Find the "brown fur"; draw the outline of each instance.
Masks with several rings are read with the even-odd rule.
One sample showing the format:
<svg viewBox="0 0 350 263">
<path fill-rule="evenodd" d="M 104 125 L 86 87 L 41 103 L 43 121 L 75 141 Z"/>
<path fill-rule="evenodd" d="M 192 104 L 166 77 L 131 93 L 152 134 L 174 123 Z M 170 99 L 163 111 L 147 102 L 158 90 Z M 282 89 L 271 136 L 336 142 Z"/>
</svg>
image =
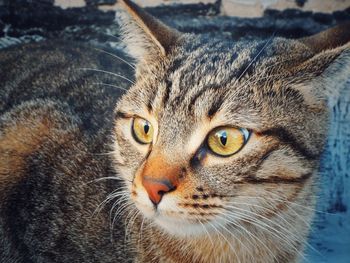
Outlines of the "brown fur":
<svg viewBox="0 0 350 263">
<path fill-rule="evenodd" d="M 139 261 L 164 262 L 296 262 L 301 259 L 315 203 L 315 191 L 316 171 L 327 131 L 328 113 L 327 103 L 332 105 L 332 98 L 328 95 L 335 77 L 342 83 L 349 77 L 349 45 L 345 25 L 300 41 L 273 40 L 269 46 L 241 48 L 238 58 L 230 60 L 230 55 L 234 53 L 236 47 L 228 45 L 227 52 L 222 42 L 192 49 L 190 42 L 196 42 L 194 37 L 185 34 L 169 45 L 170 28 L 165 34 L 158 34 L 153 17 L 148 28 L 148 17 L 127 0 L 126 6 L 132 5 L 131 19 L 123 17 L 123 25 L 128 28 L 126 44 L 134 35 L 153 35 L 140 45 L 129 45 L 130 53 L 134 53 L 138 63 L 136 83 L 117 105 L 117 112 L 122 112 L 123 116 L 133 115 L 151 118 L 156 129 L 154 141 L 149 147 L 134 145 L 130 149 L 127 142 L 133 139 L 123 127 L 127 122 L 116 122 L 115 158 L 126 150 L 133 156 L 128 165 L 157 179 L 180 176 L 180 172 L 170 167 L 184 167 L 186 172 L 174 191 L 166 193 L 156 208 L 150 202 L 137 172 L 130 190 L 133 194 L 131 198 L 143 215 L 138 219 L 145 225 Z M 250 141 L 233 157 L 223 158 L 212 154 L 205 144 L 207 134 L 215 128 L 227 125 L 251 129 Z M 267 54 L 256 61 L 249 48 Z M 132 177 L 122 167 L 117 168 L 126 181 Z M 170 52 L 164 53 L 161 48 L 154 52 L 163 41 Z M 334 77 L 328 72 L 344 66 Z M 163 167 L 164 160 L 171 160 L 168 167 Z M 140 28 L 131 28 L 134 19 Z M 225 224 L 224 216 L 231 218 Z M 237 76 L 233 72 L 241 67 Z M 315 83 L 327 82 L 328 86 Z M 137 98 L 137 105 L 131 102 Z M 137 230 L 141 223 L 135 223 Z M 155 223 L 149 226 L 148 221 Z"/>
<path fill-rule="evenodd" d="M 233 262 L 242 263 L 297 262 L 302 259 L 315 206 L 318 163 L 326 140 L 329 109 L 333 102 L 332 96 L 350 76 L 350 46 L 346 27 L 339 27 L 307 39 L 298 40 L 276 39 L 233 43 L 224 39 L 214 39 L 178 32 L 161 23 L 132 2 L 124 0 L 128 13 L 120 14 L 125 44 L 136 62 L 135 82 L 124 60 L 107 53 L 101 54 L 81 45 L 60 43 L 34 44 L 0 52 L 1 74 L 4 80 L 1 84 L 0 127 L 0 262 L 109 262 Z M 236 127 L 245 139 L 243 147 L 235 154 L 222 156 L 212 151 L 208 145 L 208 134 L 219 127 Z M 143 180 L 148 178 L 159 180 L 171 179 L 176 187 L 163 194 L 160 203 L 152 202 Z M 153 142 L 149 144 L 141 144 L 133 137 L 132 124 L 135 117 L 146 119 L 154 128 Z M 130 88 L 120 77 L 134 83 Z M 121 97 L 118 88 L 128 89 Z"/>
<path fill-rule="evenodd" d="M 22 112 L 15 123 L 10 123 L 3 127 L 0 139 L 0 184 L 2 192 L 14 185 L 27 173 L 27 163 L 26 159 L 35 152 L 38 151 L 44 142 L 50 140 L 63 146 L 73 138 L 64 132 L 57 134 L 57 123 L 56 116 L 52 117 L 50 116 L 50 112 L 38 111 L 35 109 L 30 112 Z"/>
</svg>

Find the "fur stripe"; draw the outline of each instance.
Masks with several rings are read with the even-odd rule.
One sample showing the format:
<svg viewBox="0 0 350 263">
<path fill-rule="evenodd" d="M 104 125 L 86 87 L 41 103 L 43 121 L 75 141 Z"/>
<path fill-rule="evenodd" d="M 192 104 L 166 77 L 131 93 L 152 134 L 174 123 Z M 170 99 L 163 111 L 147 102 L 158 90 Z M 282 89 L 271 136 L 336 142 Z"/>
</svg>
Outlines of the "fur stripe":
<svg viewBox="0 0 350 263">
<path fill-rule="evenodd" d="M 132 117 L 132 116 L 126 113 L 121 111 L 117 111 L 116 113 L 115 111 L 115 117 L 116 121 L 118 119 L 127 119 Z"/>
<path fill-rule="evenodd" d="M 296 140 L 296 139 L 293 135 L 283 128 L 281 127 L 275 127 L 277 128 L 273 128 L 260 132 L 259 135 L 265 136 L 269 136 L 273 137 L 278 140 L 283 144 L 290 146 L 294 151 L 301 155 L 308 160 L 315 160 L 319 158 L 321 154 L 317 153 L 313 153 L 302 144 Z"/>
<path fill-rule="evenodd" d="M 165 105 L 166 105 L 169 99 L 171 89 L 172 85 L 172 81 L 168 80 L 166 80 L 166 86 L 162 100 L 162 104 Z"/>
<path fill-rule="evenodd" d="M 210 90 L 216 91 L 222 87 L 222 85 L 210 85 L 206 87 L 204 87 L 198 91 L 198 92 L 193 95 L 189 104 L 188 103 L 188 107 L 189 111 L 193 111 L 194 110 L 193 108 L 196 103 L 197 100 L 204 94 Z"/>
<path fill-rule="evenodd" d="M 267 178 L 259 178 L 251 176 L 245 177 L 243 181 L 235 183 L 238 184 L 243 184 L 247 183 L 258 184 L 264 183 L 273 184 L 288 184 L 303 183 L 307 180 L 312 176 L 312 173 L 306 173 L 297 178 L 293 177 L 280 177 L 274 176 Z"/>
</svg>

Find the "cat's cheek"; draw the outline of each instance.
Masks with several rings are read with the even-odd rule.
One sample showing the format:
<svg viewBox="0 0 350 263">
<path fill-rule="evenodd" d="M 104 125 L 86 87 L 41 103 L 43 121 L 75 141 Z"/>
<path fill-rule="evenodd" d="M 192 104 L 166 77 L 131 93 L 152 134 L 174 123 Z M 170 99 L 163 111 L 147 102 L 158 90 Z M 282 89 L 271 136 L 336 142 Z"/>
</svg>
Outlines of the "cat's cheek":
<svg viewBox="0 0 350 263">
<path fill-rule="evenodd" d="M 116 168 L 115 168 L 118 173 L 118 175 L 125 180 L 127 187 L 128 185 L 131 189 L 131 184 L 128 182 L 132 181 L 134 172 L 135 171 L 131 168 L 130 168 L 123 166 L 123 167 L 116 165 Z"/>
</svg>

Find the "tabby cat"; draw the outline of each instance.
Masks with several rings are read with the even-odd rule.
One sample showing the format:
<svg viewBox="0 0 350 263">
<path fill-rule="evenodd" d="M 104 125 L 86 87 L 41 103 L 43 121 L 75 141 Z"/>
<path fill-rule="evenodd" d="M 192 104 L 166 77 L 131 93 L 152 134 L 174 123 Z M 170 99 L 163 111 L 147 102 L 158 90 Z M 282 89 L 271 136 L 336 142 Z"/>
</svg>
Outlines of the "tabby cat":
<svg viewBox="0 0 350 263">
<path fill-rule="evenodd" d="M 0 261 L 8 263 L 53 262 L 238 262 L 297 262 L 302 260 L 314 207 L 318 164 L 327 135 L 328 105 L 335 101 L 337 92 L 350 76 L 350 25 L 339 26 L 311 37 L 297 40 L 274 38 L 259 42 L 231 42 L 181 33 L 161 23 L 129 0 L 123 0 L 127 13 L 119 13 L 126 48 L 136 62 L 136 70 L 124 54 L 101 52 L 80 44 L 54 41 L 9 48 L 0 52 Z"/>
</svg>

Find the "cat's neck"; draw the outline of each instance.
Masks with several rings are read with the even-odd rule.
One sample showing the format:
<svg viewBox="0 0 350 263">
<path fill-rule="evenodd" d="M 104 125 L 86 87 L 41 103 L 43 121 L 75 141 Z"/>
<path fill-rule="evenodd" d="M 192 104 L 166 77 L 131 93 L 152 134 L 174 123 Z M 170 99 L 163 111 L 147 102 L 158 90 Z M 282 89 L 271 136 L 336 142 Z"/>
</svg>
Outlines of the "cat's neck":
<svg viewBox="0 0 350 263">
<path fill-rule="evenodd" d="M 181 238 L 172 236 L 163 232 L 155 227 L 146 227 L 142 235 L 142 239 L 139 243 L 142 253 L 140 253 L 142 257 L 138 262 L 184 262 L 182 263 L 202 262 L 279 262 L 281 251 L 277 251 L 276 242 L 273 237 L 265 234 L 259 233 L 259 237 L 252 237 L 246 242 L 241 241 L 248 238 L 239 233 L 226 235 L 222 233 L 212 233 L 198 237 L 191 237 Z M 289 262 L 293 262 L 294 255 L 291 255 Z M 283 260 L 289 256 L 283 253 Z M 138 237 L 141 235 L 137 233 Z"/>
</svg>

